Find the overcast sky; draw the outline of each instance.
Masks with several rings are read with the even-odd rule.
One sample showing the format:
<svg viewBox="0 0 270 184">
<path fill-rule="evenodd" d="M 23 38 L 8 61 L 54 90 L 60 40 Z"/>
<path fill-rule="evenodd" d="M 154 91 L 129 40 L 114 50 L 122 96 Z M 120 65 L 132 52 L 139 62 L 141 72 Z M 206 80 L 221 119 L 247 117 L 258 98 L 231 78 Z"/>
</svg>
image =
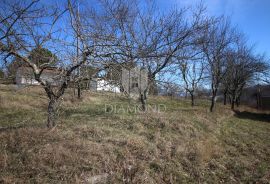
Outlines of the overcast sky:
<svg viewBox="0 0 270 184">
<path fill-rule="evenodd" d="M 250 43 L 256 44 L 256 50 L 261 53 L 265 53 L 270 58 L 270 0 L 202 0 L 205 5 L 207 7 L 209 15 L 223 15 L 230 16 L 233 24 L 238 26 L 238 28 L 246 34 L 249 39 Z M 164 9 L 168 9 L 178 5 L 180 7 L 194 5 L 198 4 L 201 0 L 162 0 L 158 0 L 158 6 Z"/>
</svg>

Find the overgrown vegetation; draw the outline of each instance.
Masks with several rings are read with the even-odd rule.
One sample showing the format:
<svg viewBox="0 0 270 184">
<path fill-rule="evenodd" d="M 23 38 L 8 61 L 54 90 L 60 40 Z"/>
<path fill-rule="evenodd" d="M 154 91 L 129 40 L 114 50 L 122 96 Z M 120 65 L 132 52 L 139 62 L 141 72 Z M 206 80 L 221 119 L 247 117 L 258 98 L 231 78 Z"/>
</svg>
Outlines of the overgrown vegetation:
<svg viewBox="0 0 270 184">
<path fill-rule="evenodd" d="M 258 84 L 266 81 L 258 80 L 256 76 L 265 74 L 269 68 L 268 63 L 268 58 L 256 51 L 243 32 L 237 29 L 225 15 L 211 17 L 203 3 L 188 7 L 181 6 L 163 11 L 156 1 L 132 0 L 98 0 L 92 3 L 83 3 L 73 0 L 68 0 L 57 3 L 45 3 L 39 0 L 26 0 L 24 1 L 5 1 L 1 4 L 0 13 L 0 57 L 4 59 L 0 61 L 9 76 L 17 79 L 21 76 L 25 77 L 23 73 L 18 74 L 17 67 L 29 67 L 31 79 L 40 84 L 44 89 L 49 100 L 47 111 L 47 128 L 54 128 L 57 117 L 58 105 L 67 88 L 71 86 L 77 86 L 77 97 L 81 97 L 82 84 L 96 76 L 106 78 L 110 77 L 109 83 L 116 84 L 124 93 L 129 94 L 138 91 L 143 111 L 147 105 L 148 94 L 156 94 L 164 89 L 164 85 L 171 86 L 169 91 L 174 91 L 175 86 L 184 86 L 185 91 L 191 96 L 192 106 L 200 87 L 209 87 L 211 94 L 211 101 L 210 112 L 214 111 L 215 103 L 221 89 L 224 94 L 225 103 L 228 94 L 233 110 L 235 102 L 238 107 L 243 88 L 255 80 Z M 123 84 L 127 80 L 122 69 L 127 67 L 131 70 L 135 67 L 141 68 L 136 73 L 141 77 L 135 76 L 129 87 L 125 88 Z M 56 71 L 57 76 L 47 76 L 46 70 Z M 89 68 L 95 72 L 86 72 Z M 121 78 L 121 82 L 116 81 Z"/>
<path fill-rule="evenodd" d="M 268 183 L 270 178 L 270 135 L 269 112 L 264 112 L 264 118 L 250 118 L 247 113 L 255 115 L 259 113 L 250 109 L 240 109 L 236 114 L 228 108 L 218 103 L 215 113 L 210 113 L 207 107 L 210 102 L 206 101 L 198 101 L 196 106 L 190 108 L 188 100 L 180 99 L 171 100 L 165 97 L 150 97 L 149 104 L 164 104 L 167 112 L 125 113 L 120 111 L 116 113 L 106 113 L 105 104 L 117 104 L 126 107 L 131 103 L 135 105 L 135 101 L 130 102 L 122 97 L 107 93 L 95 93 L 85 92 L 81 101 L 74 97 L 69 90 L 65 95 L 59 111 L 59 122 L 55 129 L 44 129 L 46 118 L 45 110 L 47 100 L 44 96 L 43 91 L 40 87 L 35 87 L 20 89 L 10 86 L 0 85 L 0 123 L 1 127 L 0 134 L 0 181 L 4 183 L 101 183 L 207 183 Z"/>
</svg>

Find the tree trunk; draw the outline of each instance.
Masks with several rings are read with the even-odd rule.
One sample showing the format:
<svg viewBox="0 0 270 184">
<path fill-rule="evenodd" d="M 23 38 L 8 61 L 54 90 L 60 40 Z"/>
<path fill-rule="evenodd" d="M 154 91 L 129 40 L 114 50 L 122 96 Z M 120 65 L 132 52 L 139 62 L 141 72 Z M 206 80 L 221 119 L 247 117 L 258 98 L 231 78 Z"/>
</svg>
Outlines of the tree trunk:
<svg viewBox="0 0 270 184">
<path fill-rule="evenodd" d="M 143 91 L 144 92 L 140 94 L 140 99 L 142 107 L 142 110 L 145 111 L 147 110 L 146 105 L 147 107 L 147 94 L 148 90 L 147 89 Z"/>
<path fill-rule="evenodd" d="M 155 79 L 155 77 L 152 77 L 148 79 L 149 86 L 149 90 L 148 91 L 150 95 L 158 95 L 158 91 L 157 86 Z"/>
<path fill-rule="evenodd" d="M 57 98 L 53 97 L 51 97 L 49 101 L 48 108 L 48 116 L 47 123 L 47 127 L 50 128 L 54 127 L 56 124 L 56 116 L 57 102 Z"/>
<path fill-rule="evenodd" d="M 232 100 L 231 105 L 231 109 L 234 110 L 235 100 Z"/>
<path fill-rule="evenodd" d="M 191 105 L 193 108 L 194 104 L 194 97 L 193 93 L 190 93 L 191 97 Z"/>
<path fill-rule="evenodd" d="M 143 94 L 141 94 L 140 97 L 142 107 L 142 111 L 146 111 L 146 102 L 145 98 Z"/>
<path fill-rule="evenodd" d="M 155 75 L 150 74 L 146 77 L 148 77 L 148 94 L 153 95 L 158 95 L 158 91 L 157 84 L 155 79 Z"/>
<path fill-rule="evenodd" d="M 225 90 L 224 95 L 224 105 L 228 104 L 227 103 L 227 92 Z"/>
<path fill-rule="evenodd" d="M 231 105 L 232 101 L 231 96 L 229 94 L 229 102 Z"/>
<path fill-rule="evenodd" d="M 239 107 L 240 103 L 240 98 L 239 96 L 236 100 L 236 106 Z"/>
<path fill-rule="evenodd" d="M 210 112 L 213 112 L 214 107 L 215 103 L 215 96 L 212 96 L 211 101 Z"/>
<path fill-rule="evenodd" d="M 214 112 L 213 111 L 215 104 L 215 100 L 217 92 L 217 89 L 213 89 L 212 92 L 211 104 L 210 108 L 210 112 Z"/>
<path fill-rule="evenodd" d="M 231 108 L 233 111 L 235 107 L 235 103 L 237 103 L 236 91 L 234 90 L 233 89 L 231 96 Z"/>
<path fill-rule="evenodd" d="M 81 90 L 80 83 L 78 81 L 77 92 L 77 98 L 80 99 L 81 97 Z"/>
</svg>

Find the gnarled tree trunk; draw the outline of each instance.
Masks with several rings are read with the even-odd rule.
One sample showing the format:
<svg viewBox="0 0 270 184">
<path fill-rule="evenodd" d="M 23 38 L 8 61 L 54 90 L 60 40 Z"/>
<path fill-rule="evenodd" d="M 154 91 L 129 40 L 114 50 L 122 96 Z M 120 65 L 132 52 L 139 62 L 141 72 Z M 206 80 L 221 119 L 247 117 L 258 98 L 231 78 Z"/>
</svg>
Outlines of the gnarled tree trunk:
<svg viewBox="0 0 270 184">
<path fill-rule="evenodd" d="M 60 87 L 59 86 L 56 92 L 53 91 L 53 87 L 54 88 L 50 83 L 43 83 L 43 86 L 49 99 L 48 107 L 47 111 L 48 115 L 47 120 L 47 127 L 50 128 L 54 127 L 56 124 L 57 114 L 57 109 L 59 104 L 59 100 L 62 95 L 64 94 L 65 90 L 67 87 L 67 82 L 63 82 Z"/>
<path fill-rule="evenodd" d="M 80 82 L 78 82 L 77 89 L 77 98 L 80 99 L 81 97 L 81 89 Z"/>
<path fill-rule="evenodd" d="M 47 126 L 49 128 L 50 128 L 54 127 L 56 124 L 56 117 L 57 105 L 58 99 L 54 97 L 52 97 L 49 99 L 48 110 Z"/>
<path fill-rule="evenodd" d="M 147 107 L 147 91 L 149 90 L 145 89 L 141 94 L 140 92 L 140 99 L 142 107 L 142 111 L 146 111 L 147 110 L 146 105 Z"/>
<path fill-rule="evenodd" d="M 236 101 L 236 96 L 235 91 L 232 91 L 231 94 L 231 109 L 234 110 Z"/>
<path fill-rule="evenodd" d="M 227 103 L 227 91 L 224 91 L 224 95 L 223 93 L 224 97 L 224 99 L 222 100 L 224 100 L 223 104 L 226 105 Z"/>
<path fill-rule="evenodd" d="M 149 85 L 148 89 L 148 93 L 151 95 L 157 95 L 158 93 L 157 84 L 155 80 L 155 75 L 148 75 L 148 85 Z"/>
<path fill-rule="evenodd" d="M 232 100 L 231 105 L 231 109 L 234 110 L 235 104 L 235 100 Z"/>
<path fill-rule="evenodd" d="M 215 103 L 215 98 L 216 97 L 212 96 L 211 101 L 210 112 L 213 112 L 213 110 Z"/>
<path fill-rule="evenodd" d="M 146 111 L 146 100 L 143 94 L 140 94 L 140 99 L 142 107 L 142 111 Z"/>
<path fill-rule="evenodd" d="M 191 105 L 193 108 L 194 104 L 194 94 L 192 93 L 190 93 L 191 97 Z"/>
<path fill-rule="evenodd" d="M 240 98 L 239 96 L 236 100 L 236 106 L 239 107 L 240 103 Z"/>
<path fill-rule="evenodd" d="M 211 104 L 210 108 L 210 112 L 214 112 L 213 111 L 215 104 L 215 100 L 217 92 L 217 89 L 213 89 L 212 92 Z"/>
</svg>

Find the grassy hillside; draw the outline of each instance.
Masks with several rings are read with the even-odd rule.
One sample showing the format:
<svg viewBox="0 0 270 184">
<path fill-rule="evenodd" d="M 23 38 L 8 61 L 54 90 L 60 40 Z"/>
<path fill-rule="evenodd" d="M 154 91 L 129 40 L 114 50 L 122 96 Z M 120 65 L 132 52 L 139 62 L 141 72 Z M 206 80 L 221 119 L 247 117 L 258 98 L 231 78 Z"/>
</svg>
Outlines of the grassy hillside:
<svg viewBox="0 0 270 184">
<path fill-rule="evenodd" d="M 82 100 L 77 100 L 71 96 L 72 92 L 67 93 L 63 98 L 63 102 L 58 113 L 59 118 L 57 127 L 50 130 L 46 129 L 46 110 L 47 100 L 42 89 L 36 88 L 15 89 L 15 87 L 0 85 L 0 183 L 105 183 L 203 183 L 269 183 L 270 179 L 270 115 L 266 112 L 262 113 L 246 108 L 239 109 L 237 113 L 232 112 L 229 108 L 220 104 L 214 113 L 208 112 L 208 102 L 202 100 L 192 109 L 187 100 L 173 100 L 169 98 L 161 97 L 150 98 L 149 102 L 152 106 L 161 104 L 161 112 L 136 113 L 131 111 L 126 112 L 127 106 L 132 107 L 137 101 L 130 101 L 123 97 L 110 94 L 84 92 Z"/>
</svg>

